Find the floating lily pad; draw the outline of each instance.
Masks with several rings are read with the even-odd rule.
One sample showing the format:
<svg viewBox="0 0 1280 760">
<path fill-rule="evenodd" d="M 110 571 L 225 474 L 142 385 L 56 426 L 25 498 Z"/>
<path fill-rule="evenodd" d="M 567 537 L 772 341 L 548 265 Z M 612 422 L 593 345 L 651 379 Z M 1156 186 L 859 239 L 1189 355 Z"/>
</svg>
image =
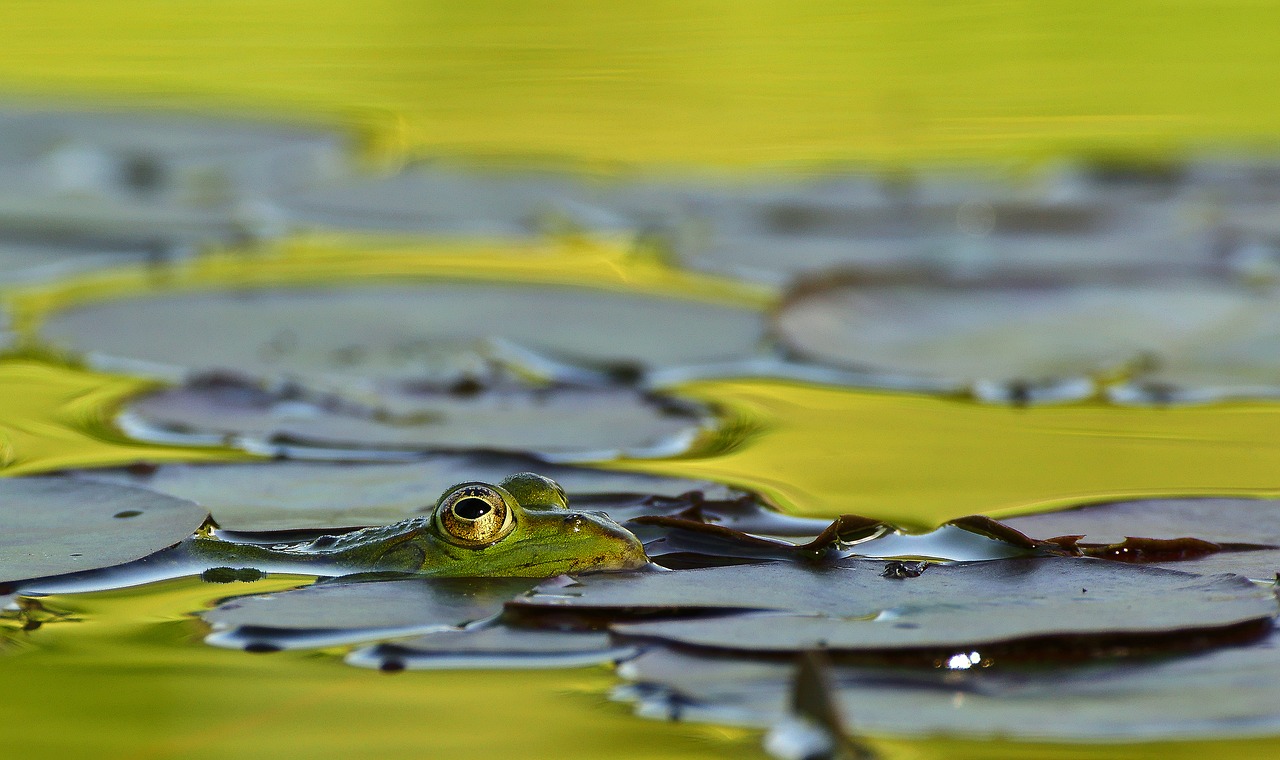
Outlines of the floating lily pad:
<svg viewBox="0 0 1280 760">
<path fill-rule="evenodd" d="M 321 583 L 287 592 L 234 598 L 201 616 L 216 629 L 206 640 L 213 645 L 261 651 L 301 648 L 313 648 L 456 628 L 498 613 L 507 599 L 528 589 L 533 582 L 525 579 L 493 578 L 440 579 L 406 578 L 394 580 Z"/>
<path fill-rule="evenodd" d="M 1223 279 L 1189 277 L 1091 282 L 1016 279 L 958 282 L 908 278 L 833 278 L 804 284 L 793 293 L 776 316 L 776 330 L 790 350 L 813 360 L 891 375 L 917 376 L 968 387 L 985 382 L 1019 384 L 1078 379 L 1120 371 L 1137 371 L 1141 383 L 1165 387 L 1165 398 L 1177 398 L 1179 392 L 1256 393 L 1280 387 L 1280 303 L 1268 295 Z"/>
<path fill-rule="evenodd" d="M 1177 659 L 1109 662 L 1073 667 L 1043 667 L 1027 670 L 980 666 L 909 671 L 838 665 L 830 670 L 835 700 L 847 725 L 860 732 L 911 736 L 945 734 L 975 738 L 1006 738 L 1069 741 L 1186 739 L 1274 733 L 1280 726 L 1280 644 L 1274 636 L 1246 647 L 1228 648 Z M 618 691 L 621 698 L 636 702 L 636 712 L 645 717 L 770 727 L 786 714 L 793 666 L 785 662 L 698 656 L 692 653 L 655 648 L 619 666 L 619 674 L 636 684 Z"/>
<path fill-rule="evenodd" d="M 352 652 L 346 659 L 349 664 L 385 670 L 416 669 L 510 669 L 584 666 L 612 662 L 632 656 L 637 652 L 635 647 L 613 643 L 608 634 L 553 631 L 492 626 L 486 628 L 439 632 L 369 647 Z"/>
<path fill-rule="evenodd" d="M 220 242 L 226 244 L 283 233 L 288 226 L 270 200 L 346 168 L 345 139 L 340 133 L 240 120 L 208 120 L 156 115 L 55 112 L 6 107 L 0 115 L 0 174 L 21 179 L 0 190 L 0 226 L 11 237 L 69 244 L 91 251 L 105 247 L 143 249 L 159 257 L 180 247 Z"/>
<path fill-rule="evenodd" d="M 544 586 L 507 604 L 516 613 L 559 610 L 616 617 L 637 614 L 722 613 L 715 618 L 612 624 L 611 629 L 620 634 L 725 650 L 779 652 L 816 648 L 849 651 L 929 650 L 1036 639 L 1098 636 L 1115 638 L 1238 627 L 1269 620 L 1277 611 L 1274 596 L 1237 575 L 1201 576 L 1167 570 L 1080 558 L 1045 557 L 935 566 L 914 579 L 884 578 L 884 562 L 847 559 L 822 567 L 775 563 L 646 574 L 617 574 L 583 577 L 573 587 Z M 726 617 L 723 613 L 745 611 L 784 613 Z"/>
<path fill-rule="evenodd" d="M 724 500 L 737 495 L 725 486 L 709 482 L 542 463 L 527 457 L 497 454 L 435 454 L 421 460 L 391 463 L 324 463 L 293 461 L 276 461 L 247 464 L 171 465 L 129 470 L 92 470 L 75 473 L 79 478 L 142 486 L 198 502 L 209 510 L 222 528 L 234 531 L 269 531 L 318 529 L 387 524 L 424 513 L 449 486 L 468 481 L 498 482 L 513 473 L 533 470 L 552 478 L 564 487 L 574 507 L 605 511 L 619 521 L 644 513 L 655 514 L 687 508 L 692 502 L 672 498 L 695 491 L 712 500 Z M 665 505 L 653 506 L 649 495 L 665 498 Z"/>
<path fill-rule="evenodd" d="M 1280 546 L 1280 501 L 1242 498 L 1186 498 L 1141 500 L 1091 505 L 1065 511 L 1005 519 L 1003 523 L 1036 537 L 1080 536 L 1080 544 L 1121 545 L 1127 537 L 1162 539 L 1194 538 L 1230 549 L 1233 544 Z M 1150 563 L 1157 566 L 1200 573 L 1234 572 L 1261 580 L 1272 580 L 1280 570 L 1280 548 L 1248 551 L 1220 551 L 1186 559 L 1156 560 Z"/>
<path fill-rule="evenodd" d="M 1179 202 L 1147 203 L 1129 188 L 1122 190 L 1075 167 L 1007 183 L 997 176 L 939 171 L 884 173 L 843 172 L 803 177 L 761 177 L 751 182 L 720 183 L 689 178 L 678 183 L 638 180 L 621 185 L 596 203 L 634 219 L 670 246 L 688 267 L 784 285 L 798 276 L 835 267 L 855 267 L 862 271 L 886 270 L 908 265 L 927 266 L 963 274 L 1012 266 L 1038 272 L 1076 271 L 1101 265 L 1149 265 L 1154 267 L 1205 262 L 1213 255 L 1206 222 L 1190 217 Z"/>
<path fill-rule="evenodd" d="M 177 380 L 198 373 L 231 370 L 262 379 L 295 381 L 311 389 L 342 392 L 353 398 L 374 398 L 388 390 L 378 382 L 446 386 L 475 375 L 474 363 L 483 366 L 495 340 L 574 363 L 648 368 L 753 355 L 762 334 L 761 316 L 752 309 L 578 288 L 513 286 L 492 284 L 423 284 L 414 286 L 375 286 L 325 289 L 263 290 L 139 298 L 73 309 L 50 318 L 43 334 L 55 344 L 88 354 L 96 360 Z"/>
<path fill-rule="evenodd" d="M 490 616 L 500 611 L 505 600 L 530 588 L 534 583 L 526 579 L 498 578 L 467 578 L 451 579 L 405 578 L 385 581 L 320 583 L 287 592 L 234 598 L 201 615 L 208 623 L 220 628 L 253 626 L 261 628 L 323 630 L 375 628 L 381 629 L 432 626 L 455 628 Z"/>
<path fill-rule="evenodd" d="M 399 230 L 489 236 L 527 236 L 560 219 L 571 225 L 591 221 L 590 228 L 602 232 L 601 217 L 610 218 L 606 211 L 585 215 L 574 212 L 581 208 L 586 194 L 581 177 L 566 173 L 520 171 L 510 168 L 500 172 L 437 163 L 416 164 L 394 174 L 347 178 L 343 181 L 304 189 L 285 200 L 290 218 L 317 225 L 347 229 Z M 602 226 L 623 229 L 617 219 Z"/>
<path fill-rule="evenodd" d="M 138 560 L 189 537 L 206 519 L 206 510 L 189 501 L 137 488 L 60 478 L 0 478 L 0 584 L 119 565 Z"/>
<path fill-rule="evenodd" d="M 58 277 L 67 277 L 86 271 L 101 269 L 124 264 L 140 264 L 155 260 L 154 252 L 141 248 L 101 245 L 78 247 L 9 242 L 2 242 L 0 246 L 0 281 L 7 285 L 52 280 Z"/>
<path fill-rule="evenodd" d="M 315 399 L 268 391 L 247 383 L 217 379 L 164 390 L 136 399 L 127 409 L 126 426 L 134 436 L 143 439 L 200 441 L 226 438 L 254 450 L 272 450 L 279 445 L 333 449 L 372 448 L 414 452 L 437 450 L 495 450 L 581 458 L 613 458 L 621 452 L 642 456 L 685 450 L 704 422 L 694 408 L 660 405 L 627 388 L 523 388 L 486 391 L 469 396 L 434 391 L 400 397 L 396 412 L 350 404 L 330 398 Z"/>
</svg>

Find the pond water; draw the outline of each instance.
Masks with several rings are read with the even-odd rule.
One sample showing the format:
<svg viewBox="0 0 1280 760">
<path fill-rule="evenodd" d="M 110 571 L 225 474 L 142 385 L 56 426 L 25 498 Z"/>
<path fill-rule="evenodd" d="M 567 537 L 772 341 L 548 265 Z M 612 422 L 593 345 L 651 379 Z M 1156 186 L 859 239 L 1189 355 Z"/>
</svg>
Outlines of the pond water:
<svg viewBox="0 0 1280 760">
<path fill-rule="evenodd" d="M 565 200 L 561 178 L 409 171 L 394 181 L 492 198 L 476 215 L 509 224 L 522 235 L 457 234 L 474 210 L 463 205 L 438 233 L 378 230 L 379 217 L 361 204 L 380 191 L 376 178 L 326 206 L 325 218 L 365 220 L 330 233 L 272 233 L 196 253 L 129 248 L 107 260 L 85 257 L 99 242 L 18 247 L 3 293 L 11 333 L 0 370 L 4 470 L 11 477 L 70 471 L 82 488 L 113 481 L 196 499 L 232 540 L 297 540 L 328 528 L 392 522 L 417 513 L 464 472 L 489 481 L 529 468 L 555 475 L 576 498 L 625 520 L 704 491 L 691 505 L 727 526 L 779 539 L 763 548 L 738 535 L 680 537 L 638 524 L 653 556 L 780 559 L 843 513 L 888 523 L 831 546 L 872 557 L 1001 560 L 1029 553 L 1016 539 L 938 526 L 973 513 L 1006 518 L 1084 504 L 1206 495 L 1226 500 L 1183 511 L 1198 538 L 1269 545 L 1270 516 L 1228 533 L 1215 509 L 1280 494 L 1277 383 L 1271 381 L 1274 257 L 1244 239 L 1223 259 L 1204 243 L 1167 271 L 1147 267 L 1161 214 L 1184 218 L 1204 180 L 1141 179 L 1136 189 L 1084 178 L 1075 205 L 970 187 L 937 201 L 865 201 L 868 178 L 848 173 L 816 183 L 646 188 L 718 232 L 706 243 L 682 238 L 678 224 L 637 236 L 621 225 L 526 228 L 530 207 Z M 775 656 L 695 659 L 653 641 L 725 641 L 715 622 L 617 622 L 618 650 L 558 639 L 531 659 L 474 638 L 443 647 L 454 658 L 471 646 L 478 658 L 440 666 L 439 623 L 397 619 L 346 632 L 329 609 L 283 593 L 313 581 L 284 573 L 213 578 L 156 560 L 113 571 L 9 586 L 0 631 L 4 707 L 29 749 L 130 757 L 327 756 L 456 751 L 469 756 L 763 757 L 763 733 L 791 669 Z M 851 730 L 878 757 L 1123 757 L 1275 754 L 1277 723 L 1266 709 L 1234 714 L 1236 701 L 1270 704 L 1268 686 L 1237 675 L 1272 668 L 1269 642 L 1187 658 L 1115 661 L 1115 650 L 1151 655 L 1230 643 L 1275 602 L 1251 585 L 1200 587 L 1160 570 L 1045 577 L 1033 572 L 968 581 L 942 563 L 881 582 L 882 559 L 854 599 L 912 582 L 914 605 L 832 609 L 830 599 L 787 623 L 784 648 L 807 625 L 831 626 L 820 647 L 849 635 L 849 621 L 888 621 L 984 643 L 968 654 L 864 673 L 855 657 L 833 671 Z M 887 333 L 868 320 L 850 348 L 821 326 L 865 319 L 863 307 L 843 312 L 849 266 L 865 267 L 855 293 L 886 293 L 888 311 L 903 287 L 935 288 Z M 581 590 L 543 585 L 517 605 L 559 604 L 688 605 L 696 594 L 654 588 L 652 600 L 608 603 L 612 588 L 587 578 Z M 1002 636 L 1066 635 L 1055 619 L 1109 653 L 1099 665 L 1062 664 L 1058 654 L 1008 649 Z M 1048 284 L 1087 306 L 1059 306 L 1020 333 L 987 291 L 1037 292 Z M 899 270 L 860 256 L 861 245 L 905 241 L 925 257 Z M 617 219 L 654 218 L 625 184 L 593 199 Z M 1115 342 L 1107 324 L 1131 325 L 1144 339 L 1173 314 L 1182 326 L 1173 344 Z M 1224 292 L 1217 302 L 1187 301 L 1179 287 L 1110 291 L 1171 276 Z M 778 636 L 761 615 L 730 619 L 733 647 Z M 775 262 L 734 246 L 753 226 L 774 225 Z M 1002 375 L 958 377 L 948 346 L 959 343 Z M 965 329 L 914 317 L 960 292 Z M 1090 226 L 1095 194 L 1127 210 L 1110 229 Z M 1247 178 L 1254 200 L 1227 208 L 1244 220 L 1280 189 Z M 733 580 L 699 585 L 704 604 L 735 606 Z M 1226 568 L 1268 582 L 1267 563 L 1232 564 L 1257 550 L 1217 555 Z M 1062 241 L 1117 259 L 1062 266 Z M 316 585 L 359 619 L 362 590 Z M 1024 367 L 1028 335 L 1066 368 Z M 1179 702 L 1182 683 L 1197 682 L 1222 713 Z M 1045 256 L 1018 270 L 1001 251 L 1010 240 Z M 1104 721 L 1107 699 L 1133 699 L 1132 723 Z M 150 201 L 152 235 L 184 206 Z M 1037 716 L 1076 712 L 1085 718 L 1037 728 Z M 1035 706 L 1010 729 L 1011 708 L 991 696 Z M 315 618 L 290 634 L 272 626 L 295 614 Z M 778 568 L 749 597 L 793 581 Z M 55 531 L 77 532 L 77 518 L 48 513 Z M 101 230 L 100 220 L 67 209 L 78 229 Z M 648 495 L 647 501 L 602 499 L 611 490 Z M 109 515 L 100 539 L 124 543 Z M 251 626 L 217 621 L 253 609 Z M 806 259 L 804 243 L 837 242 Z M 1022 619 L 1021 604 L 1056 604 Z M 1034 692 L 1042 681 L 1062 683 L 1061 693 Z M 498 605 L 535 583 L 498 592 Z M 731 507 L 742 490 L 761 503 Z"/>
<path fill-rule="evenodd" d="M 0 676 L 0 710 L 44 752 L 126 758 L 426 756 L 623 758 L 786 757 L 786 721 L 834 713 L 863 750 L 882 758 L 1267 758 L 1280 751 L 1280 648 L 1270 626 L 1280 498 L 1280 172 L 1273 157 L 1191 152 L 1203 139 L 1274 140 L 1280 117 L 1271 100 L 1274 10 L 1047 4 L 1021 15 L 1001 6 L 852 13 L 844 4 L 713 3 L 704 7 L 421 8 L 402 2 L 228 2 L 190 8 L 164 24 L 156 6 L 92 2 L 7 4 L 0 89 L 28 97 L 0 111 L 0 213 L 0 475 Z M 604 510 L 637 533 L 668 572 L 450 588 L 403 579 L 357 584 L 232 568 L 204 576 L 168 545 L 194 530 L 230 541 L 290 546 L 326 531 L 420 517 L 449 484 L 532 469 L 556 477 L 577 507 Z M 789 701 L 795 650 L 831 649 L 830 681 Z M 34 544 L 72 574 L 29 584 Z M 49 488 L 45 510 L 11 481 Z M 1009 518 L 1018 531 L 959 517 Z M 1155 543 L 1124 542 L 1132 524 Z"/>
</svg>

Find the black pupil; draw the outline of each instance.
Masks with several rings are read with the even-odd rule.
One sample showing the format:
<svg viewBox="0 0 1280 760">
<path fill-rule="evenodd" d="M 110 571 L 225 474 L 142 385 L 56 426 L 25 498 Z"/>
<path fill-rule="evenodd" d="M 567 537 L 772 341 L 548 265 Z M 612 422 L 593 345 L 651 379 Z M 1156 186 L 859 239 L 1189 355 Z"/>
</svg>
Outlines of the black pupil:
<svg viewBox="0 0 1280 760">
<path fill-rule="evenodd" d="M 490 504 L 484 500 L 476 497 L 468 497 L 460 500 L 453 506 L 453 511 L 456 516 L 464 519 L 475 520 L 488 513 L 492 508 Z"/>
</svg>

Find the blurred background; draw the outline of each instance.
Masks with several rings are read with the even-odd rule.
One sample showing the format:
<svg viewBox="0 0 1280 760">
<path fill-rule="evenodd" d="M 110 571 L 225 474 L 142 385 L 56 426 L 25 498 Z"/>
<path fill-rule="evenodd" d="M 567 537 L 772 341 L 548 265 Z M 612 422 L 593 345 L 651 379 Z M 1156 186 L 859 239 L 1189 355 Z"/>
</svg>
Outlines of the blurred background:
<svg viewBox="0 0 1280 760">
<path fill-rule="evenodd" d="M 879 3 L 653 2 L 606 8 L 593 3 L 236 2 L 15 2 L 1 7 L 0 230 L 15 242 L 93 243 L 94 254 L 146 247 L 156 254 L 321 229 L 510 236 L 581 230 L 647 235 L 692 266 L 778 283 L 833 263 L 883 264 L 925 259 L 962 267 L 1007 262 L 1054 266 L 1116 259 L 1118 234 L 1140 262 L 1242 255 L 1254 263 L 1280 224 L 1270 212 L 1280 109 L 1273 97 L 1280 61 L 1273 39 L 1280 11 L 1258 3 Z"/>
</svg>

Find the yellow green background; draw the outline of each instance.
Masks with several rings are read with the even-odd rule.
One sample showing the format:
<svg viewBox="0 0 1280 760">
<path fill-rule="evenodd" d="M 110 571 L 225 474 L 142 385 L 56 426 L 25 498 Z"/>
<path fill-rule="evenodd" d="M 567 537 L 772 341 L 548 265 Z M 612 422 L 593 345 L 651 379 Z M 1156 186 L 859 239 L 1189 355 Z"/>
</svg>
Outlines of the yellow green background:
<svg viewBox="0 0 1280 760">
<path fill-rule="evenodd" d="M 1264 2 L 1043 0 L 1038 2 L 900 2 L 729 0 L 611 3 L 580 0 L 545 2 L 417 2 L 413 0 L 8 0 L 0 8 L 0 92 L 86 96 L 125 102 L 298 116 L 358 125 L 375 151 L 466 155 L 651 167 L 694 163 L 730 167 L 847 162 L 1026 160 L 1064 153 L 1163 155 L 1165 151 L 1216 145 L 1272 146 L 1279 131 L 1280 5 Z"/>
</svg>

